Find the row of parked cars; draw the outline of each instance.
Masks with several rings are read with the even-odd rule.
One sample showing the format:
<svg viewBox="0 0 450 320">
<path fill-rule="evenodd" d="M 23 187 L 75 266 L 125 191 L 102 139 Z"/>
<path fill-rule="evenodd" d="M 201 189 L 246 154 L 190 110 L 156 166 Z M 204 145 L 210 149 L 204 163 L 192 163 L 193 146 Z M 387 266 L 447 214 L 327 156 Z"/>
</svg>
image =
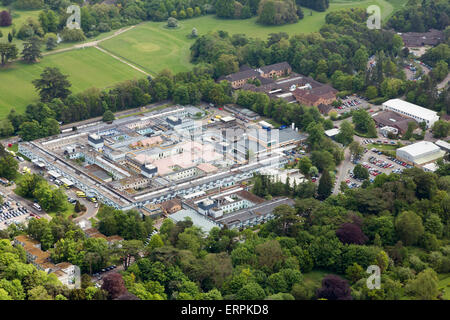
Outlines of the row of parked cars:
<svg viewBox="0 0 450 320">
<path fill-rule="evenodd" d="M 100 272 L 93 274 L 93 276 L 98 277 L 100 277 L 101 273 L 107 272 L 116 268 L 116 265 L 113 265 L 102 269 L 101 272 Z"/>
<path fill-rule="evenodd" d="M 396 159 L 392 157 L 389 157 L 388 159 L 400 165 L 401 165 L 406 168 L 413 168 L 413 166 L 408 164 L 407 163 L 400 160 Z"/>
<path fill-rule="evenodd" d="M 5 222 L 6 225 L 10 224 L 10 221 L 7 220 L 9 220 L 29 213 L 28 209 L 21 207 L 19 203 L 17 203 L 17 209 L 13 209 L 10 201 L 6 201 L 1 207 L 0 205 L 0 222 L 6 221 Z"/>
<path fill-rule="evenodd" d="M 379 167 L 384 168 L 392 168 L 394 165 L 385 161 L 378 159 L 372 156 L 372 157 L 369 158 L 369 162 Z"/>
</svg>

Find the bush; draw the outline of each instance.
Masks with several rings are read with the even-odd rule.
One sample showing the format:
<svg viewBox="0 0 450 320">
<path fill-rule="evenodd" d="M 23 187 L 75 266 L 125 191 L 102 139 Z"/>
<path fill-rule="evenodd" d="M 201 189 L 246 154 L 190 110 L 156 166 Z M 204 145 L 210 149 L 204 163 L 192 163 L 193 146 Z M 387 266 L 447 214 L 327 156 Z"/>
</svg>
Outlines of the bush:
<svg viewBox="0 0 450 320">
<path fill-rule="evenodd" d="M 376 98 L 369 101 L 372 104 L 376 105 L 380 105 L 386 101 L 387 101 L 387 99 L 383 97 L 378 97 L 380 98 Z"/>
<path fill-rule="evenodd" d="M 107 32 L 111 31 L 111 27 L 106 23 L 102 22 L 100 23 L 99 23 L 98 27 L 98 31 L 103 32 Z"/>
<path fill-rule="evenodd" d="M 86 36 L 84 34 L 83 30 L 79 29 L 70 29 L 66 27 L 65 27 L 61 34 L 62 39 L 67 42 L 75 42 L 82 41 L 86 40 Z"/>
<path fill-rule="evenodd" d="M 172 17 L 170 17 L 169 19 L 168 17 L 167 23 L 167 27 L 172 28 L 177 28 L 178 26 L 178 20 Z"/>
</svg>

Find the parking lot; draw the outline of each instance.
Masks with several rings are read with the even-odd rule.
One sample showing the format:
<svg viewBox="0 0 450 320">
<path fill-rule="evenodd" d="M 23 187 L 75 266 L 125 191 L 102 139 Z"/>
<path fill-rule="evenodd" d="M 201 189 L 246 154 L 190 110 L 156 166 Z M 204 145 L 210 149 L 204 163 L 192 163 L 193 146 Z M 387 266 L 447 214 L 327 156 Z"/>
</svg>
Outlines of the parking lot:
<svg viewBox="0 0 450 320">
<path fill-rule="evenodd" d="M 4 202 L 0 207 L 0 230 L 5 229 L 10 225 L 15 223 L 16 224 L 21 224 L 19 223 L 27 224 L 28 220 L 32 219 L 33 217 L 40 218 L 40 217 L 32 212 L 19 202 L 14 201 L 12 198 L 1 193 L 4 200 Z"/>
<path fill-rule="evenodd" d="M 411 168 L 412 166 L 405 163 L 392 157 L 384 155 L 381 151 L 376 148 L 370 148 L 372 149 L 365 148 L 365 152 L 360 159 L 355 159 L 351 158 L 353 166 L 352 168 L 348 170 L 344 179 L 344 180 L 349 188 L 356 188 L 361 186 L 363 180 L 357 179 L 353 176 L 353 169 L 356 164 L 360 164 L 364 167 L 369 170 L 369 181 L 373 182 L 376 176 L 383 173 L 387 174 L 394 173 L 398 173 L 402 172 L 406 168 Z M 372 140 L 368 140 L 368 144 L 369 143 L 377 142 Z M 365 140 L 362 145 L 367 144 Z"/>
<path fill-rule="evenodd" d="M 365 109 L 369 107 L 372 107 L 372 105 L 362 98 L 355 95 L 351 95 L 353 96 L 348 96 L 342 99 L 342 105 L 336 108 L 337 113 L 342 113 L 347 112 L 353 110 L 357 110 L 361 108 Z"/>
</svg>

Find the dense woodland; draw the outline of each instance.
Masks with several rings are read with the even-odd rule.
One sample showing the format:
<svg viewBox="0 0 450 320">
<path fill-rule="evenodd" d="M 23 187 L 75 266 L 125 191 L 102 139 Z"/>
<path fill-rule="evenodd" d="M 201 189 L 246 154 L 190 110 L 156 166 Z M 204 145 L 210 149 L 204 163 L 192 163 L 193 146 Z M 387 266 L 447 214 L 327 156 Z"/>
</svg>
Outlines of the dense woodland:
<svg viewBox="0 0 450 320">
<path fill-rule="evenodd" d="M 405 7 L 396 12 L 388 22 L 388 26 L 400 32 L 425 32 L 431 29 L 443 30 L 450 24 L 450 3 L 445 0 L 410 0 Z"/>
<path fill-rule="evenodd" d="M 69 80 L 56 68 L 47 68 L 33 83 L 41 98 L 41 102 L 28 105 L 25 114 L 19 114 L 12 110 L 8 118 L 0 122 L 0 135 L 7 136 L 19 133 L 25 141 L 58 133 L 59 122 L 68 123 L 103 115 L 107 111 L 114 112 L 142 106 L 155 102 L 169 100 L 182 104 L 198 104 L 201 100 L 219 105 L 236 101 L 241 106 L 253 108 L 256 112 L 273 118 L 280 123 L 295 123 L 301 128 L 307 128 L 302 124 L 303 106 L 289 106 L 281 101 L 271 101 L 263 95 L 246 94 L 241 91 L 237 97 L 232 95 L 232 89 L 227 82 L 214 82 L 220 76 L 236 72 L 242 64 L 257 67 L 287 60 L 296 72 L 310 76 L 321 82 L 329 83 L 344 95 L 354 92 L 364 95 L 376 103 L 405 94 L 407 100 L 443 113 L 449 113 L 450 99 L 449 88 L 438 94 L 435 85 L 447 75 L 450 61 L 450 50 L 446 42 L 430 50 L 421 59 L 435 68 L 419 81 L 406 81 L 402 65 L 405 54 L 400 36 L 387 31 L 366 29 L 365 24 L 366 12 L 356 9 L 331 12 L 326 17 L 326 23 L 318 33 L 296 35 L 290 37 L 284 33 L 272 33 L 267 40 L 254 39 L 241 34 L 230 35 L 224 31 L 209 33 L 199 37 L 191 47 L 191 59 L 197 66 L 190 72 L 184 72 L 174 75 L 169 71 L 163 71 L 154 78 L 126 81 L 106 90 L 90 89 L 82 93 L 71 94 Z M 376 67 L 366 70 L 368 56 L 374 56 Z"/>
<path fill-rule="evenodd" d="M 108 207 L 102 207 L 99 214 L 100 223 L 98 227 L 105 235 L 121 234 L 125 239 L 121 247 L 108 245 L 104 239 L 87 238 L 75 223 L 58 216 L 51 221 L 32 219 L 27 228 L 13 225 L 0 233 L 1 238 L 10 239 L 19 234 L 27 234 L 41 242 L 44 250 L 48 249 L 55 262 L 66 261 L 79 265 L 83 273 L 94 273 L 112 263 L 122 263 L 125 269 L 115 282 L 108 278 L 103 288 L 95 288 L 88 278 L 83 276 L 82 289 L 70 290 L 60 285 L 53 275 L 45 275 L 30 264 L 25 264 L 25 255 L 21 248 L 13 249 L 6 240 L 1 241 L 0 278 L 0 298 L 5 299 L 57 299 L 86 300 L 111 298 L 115 291 L 127 291 L 141 299 L 248 299 L 305 300 L 323 298 L 332 300 L 437 299 L 442 295 L 438 284 L 439 274 L 448 274 L 450 270 L 450 179 L 450 165 L 441 163 L 437 173 L 426 173 L 419 169 L 409 169 L 400 174 L 381 175 L 363 189 L 346 190 L 341 194 L 323 198 L 295 193 L 293 189 L 278 182 L 254 179 L 252 191 L 261 195 L 288 195 L 298 199 L 294 207 L 283 205 L 275 209 L 276 219 L 254 228 L 240 231 L 214 228 L 206 235 L 189 220 L 175 223 L 166 218 L 158 233 L 148 241 L 143 241 L 153 229 L 153 220 L 141 218 L 135 211 L 122 212 Z M 370 265 L 378 265 L 382 272 L 382 289 L 367 290 L 365 269 Z M 325 276 L 321 282 L 307 280 L 311 271 L 321 271 Z"/>
</svg>

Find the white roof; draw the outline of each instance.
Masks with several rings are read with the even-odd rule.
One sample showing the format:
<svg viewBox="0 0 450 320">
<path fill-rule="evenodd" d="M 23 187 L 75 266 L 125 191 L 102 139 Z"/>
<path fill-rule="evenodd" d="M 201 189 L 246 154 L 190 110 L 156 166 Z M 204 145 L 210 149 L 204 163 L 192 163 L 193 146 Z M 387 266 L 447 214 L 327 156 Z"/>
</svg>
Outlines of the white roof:
<svg viewBox="0 0 450 320">
<path fill-rule="evenodd" d="M 422 107 L 399 99 L 392 99 L 387 101 L 382 105 L 389 107 L 394 108 L 407 113 L 413 114 L 421 118 L 429 120 L 432 120 L 437 117 L 437 112 Z"/>
<path fill-rule="evenodd" d="M 229 122 L 235 120 L 235 118 L 230 116 L 227 116 L 220 119 L 224 122 Z"/>
<path fill-rule="evenodd" d="M 433 162 L 422 166 L 423 168 L 428 170 L 432 172 L 435 172 L 438 168 L 437 164 Z"/>
<path fill-rule="evenodd" d="M 261 121 L 258 123 L 262 126 L 264 126 L 268 127 L 273 128 L 273 127 L 274 126 L 269 123 L 265 121 Z"/>
<path fill-rule="evenodd" d="M 335 128 L 325 131 L 325 134 L 330 137 L 330 136 L 334 136 L 340 133 L 340 129 L 336 128 Z"/>
<path fill-rule="evenodd" d="M 50 175 L 55 178 L 57 178 L 62 177 L 60 176 L 62 175 L 57 172 L 53 170 L 49 170 L 48 173 Z"/>
<path fill-rule="evenodd" d="M 60 179 L 60 181 L 69 186 L 73 185 L 73 183 L 69 180 L 66 178 L 64 177 Z"/>
<path fill-rule="evenodd" d="M 421 155 L 429 152 L 440 151 L 440 148 L 433 143 L 428 141 L 423 141 L 413 144 L 397 149 L 397 151 L 401 151 L 409 153 L 412 156 L 419 156 Z"/>
<path fill-rule="evenodd" d="M 434 143 L 437 145 L 442 148 L 447 149 L 445 150 L 450 150 L 450 144 L 445 141 L 441 140 L 438 140 Z"/>
</svg>

